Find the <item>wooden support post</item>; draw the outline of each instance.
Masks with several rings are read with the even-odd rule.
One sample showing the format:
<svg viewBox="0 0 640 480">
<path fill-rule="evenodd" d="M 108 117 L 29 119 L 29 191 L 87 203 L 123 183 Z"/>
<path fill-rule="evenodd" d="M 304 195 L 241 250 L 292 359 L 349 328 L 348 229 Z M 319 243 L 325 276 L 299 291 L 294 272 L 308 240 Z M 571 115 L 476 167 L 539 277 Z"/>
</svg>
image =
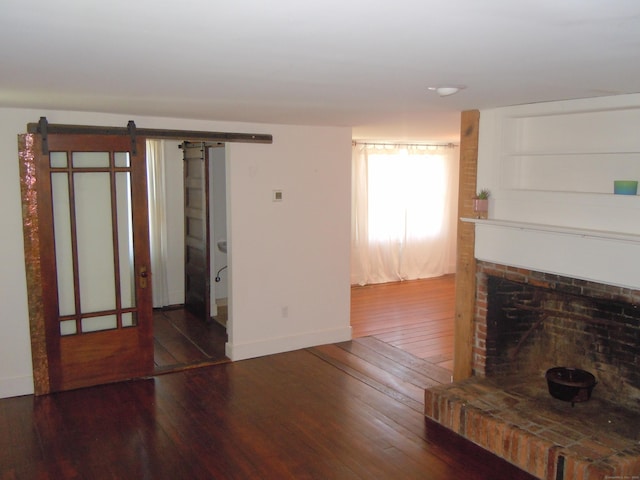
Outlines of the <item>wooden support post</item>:
<svg viewBox="0 0 640 480">
<path fill-rule="evenodd" d="M 475 224 L 460 221 L 460 217 L 470 217 L 474 216 L 472 200 L 475 195 L 477 187 L 477 169 L 479 124 L 480 112 L 476 110 L 462 112 L 461 121 L 460 167 L 459 182 L 457 245 L 456 291 L 455 314 L 454 369 L 454 381 L 464 380 L 472 375 L 472 366 L 476 276 L 475 245 Z"/>
</svg>

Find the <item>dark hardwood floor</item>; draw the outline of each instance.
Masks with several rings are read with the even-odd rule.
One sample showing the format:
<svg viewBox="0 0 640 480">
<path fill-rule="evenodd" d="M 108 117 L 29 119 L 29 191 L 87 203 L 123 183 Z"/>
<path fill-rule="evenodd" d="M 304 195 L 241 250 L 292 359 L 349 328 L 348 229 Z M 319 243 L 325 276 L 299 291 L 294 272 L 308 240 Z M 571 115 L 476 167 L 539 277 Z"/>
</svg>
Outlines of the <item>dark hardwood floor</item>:
<svg viewBox="0 0 640 480">
<path fill-rule="evenodd" d="M 197 366 L 208 365 L 229 361 L 225 354 L 225 344 L 227 336 L 225 327 L 215 321 L 206 322 L 182 308 L 154 309 L 154 361 L 156 374 L 164 373 Z"/>
<path fill-rule="evenodd" d="M 447 379 L 441 368 L 372 337 L 347 342 L 161 375 L 149 379 L 95 387 L 38 397 L 26 396 L 0 400 L 0 479 L 331 479 L 528 480 L 532 477 L 426 420 L 422 412 L 422 389 Z"/>
</svg>

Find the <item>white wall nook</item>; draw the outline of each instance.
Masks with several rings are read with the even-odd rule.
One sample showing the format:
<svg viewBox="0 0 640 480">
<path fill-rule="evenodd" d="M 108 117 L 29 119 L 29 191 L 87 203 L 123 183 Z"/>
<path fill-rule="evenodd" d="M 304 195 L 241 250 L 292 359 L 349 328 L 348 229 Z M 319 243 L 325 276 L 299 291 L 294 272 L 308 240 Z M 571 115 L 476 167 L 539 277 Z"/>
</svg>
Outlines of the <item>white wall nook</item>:
<svg viewBox="0 0 640 480">
<path fill-rule="evenodd" d="M 492 190 L 489 221 L 476 220 L 476 257 L 483 260 L 634 288 L 640 288 L 640 196 L 614 194 L 614 180 L 640 180 L 640 95 L 624 95 L 613 97 L 545 103 L 504 108 L 481 112 L 480 141 L 478 167 L 478 185 Z"/>
</svg>

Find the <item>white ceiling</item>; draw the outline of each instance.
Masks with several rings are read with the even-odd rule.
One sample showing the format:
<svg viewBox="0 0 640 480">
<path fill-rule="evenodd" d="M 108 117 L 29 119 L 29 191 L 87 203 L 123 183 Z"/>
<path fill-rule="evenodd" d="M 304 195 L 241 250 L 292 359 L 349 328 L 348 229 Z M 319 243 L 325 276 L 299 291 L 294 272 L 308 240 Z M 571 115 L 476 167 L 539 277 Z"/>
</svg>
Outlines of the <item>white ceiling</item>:
<svg viewBox="0 0 640 480">
<path fill-rule="evenodd" d="M 130 114 L 269 123 L 352 126 L 354 139 L 411 141 L 456 141 L 459 136 L 459 111 L 517 104 L 640 92 L 640 0 L 321 0 L 179 0 L 0 0 L 0 106 L 10 106 L 99 111 Z M 451 84 L 468 86 L 454 96 L 440 98 L 426 87 Z"/>
</svg>

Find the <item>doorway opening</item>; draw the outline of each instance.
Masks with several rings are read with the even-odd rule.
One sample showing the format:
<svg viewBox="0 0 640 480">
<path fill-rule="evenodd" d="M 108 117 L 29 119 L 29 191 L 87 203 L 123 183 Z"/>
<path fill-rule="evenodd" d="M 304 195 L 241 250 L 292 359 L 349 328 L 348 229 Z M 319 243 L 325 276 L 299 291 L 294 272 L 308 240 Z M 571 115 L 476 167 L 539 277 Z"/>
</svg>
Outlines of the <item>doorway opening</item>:
<svg viewBox="0 0 640 480">
<path fill-rule="evenodd" d="M 221 142 L 197 142 L 174 140 L 149 140 L 147 144 L 148 152 L 148 179 L 150 203 L 150 227 L 152 266 L 158 291 L 154 293 L 154 373 L 162 373 L 230 361 L 225 354 L 225 345 L 228 339 L 226 328 L 228 317 L 228 277 L 226 239 L 227 234 L 226 163 L 225 144 Z M 153 191 L 154 186 L 163 192 Z"/>
<path fill-rule="evenodd" d="M 353 142 L 352 158 L 351 324 L 353 337 L 372 336 L 433 364 L 451 370 L 453 361 L 454 300 L 454 283 L 459 165 L 459 148 L 455 145 L 384 144 Z"/>
</svg>

